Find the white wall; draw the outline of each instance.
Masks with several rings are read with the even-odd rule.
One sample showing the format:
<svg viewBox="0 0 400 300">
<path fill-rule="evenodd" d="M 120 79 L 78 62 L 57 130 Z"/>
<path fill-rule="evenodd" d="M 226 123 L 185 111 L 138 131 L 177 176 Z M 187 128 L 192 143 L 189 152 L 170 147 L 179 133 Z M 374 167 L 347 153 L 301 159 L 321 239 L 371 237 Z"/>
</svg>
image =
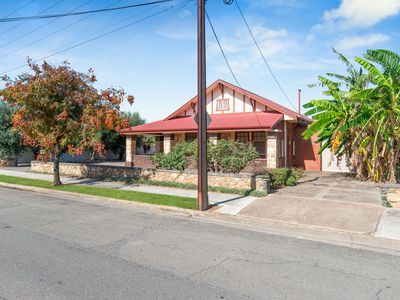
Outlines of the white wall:
<svg viewBox="0 0 400 300">
<path fill-rule="evenodd" d="M 329 149 L 325 149 L 323 152 L 321 157 L 322 161 L 322 171 L 341 172 L 351 172 L 350 168 L 346 166 L 346 160 L 345 156 L 338 164 L 338 161 L 336 157 L 332 155 L 332 153 Z"/>
<path fill-rule="evenodd" d="M 245 101 L 243 103 L 243 94 L 239 92 L 233 92 L 233 90 L 225 86 L 224 89 L 224 96 L 218 86 L 211 92 L 207 93 L 206 97 L 207 101 L 207 112 L 210 114 L 221 114 L 234 113 L 253 112 L 253 107 L 250 101 L 249 97 L 245 97 Z M 229 110 L 219 111 L 217 109 L 217 99 L 229 99 Z M 194 114 L 193 109 L 190 107 L 180 113 L 180 116 L 190 116 Z M 256 111 L 260 112 L 266 110 L 266 106 L 261 103 L 256 102 Z M 195 107 L 197 113 L 197 103 Z"/>
</svg>

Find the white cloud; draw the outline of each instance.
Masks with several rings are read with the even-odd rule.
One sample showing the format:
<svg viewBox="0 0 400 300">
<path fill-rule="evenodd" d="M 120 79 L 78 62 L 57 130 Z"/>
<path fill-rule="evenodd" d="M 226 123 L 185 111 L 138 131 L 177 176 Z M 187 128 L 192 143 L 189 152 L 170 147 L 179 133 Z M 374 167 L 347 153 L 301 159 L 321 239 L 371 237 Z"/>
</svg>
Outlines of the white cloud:
<svg viewBox="0 0 400 300">
<path fill-rule="evenodd" d="M 388 35 L 387 35 L 376 33 L 378 34 L 370 34 L 366 35 L 358 36 L 345 37 L 340 40 L 337 42 L 335 47 L 339 50 L 346 50 L 363 47 L 371 46 L 376 44 L 383 43 L 391 39 Z"/>
<path fill-rule="evenodd" d="M 339 7 L 325 12 L 323 18 L 325 23 L 321 26 L 338 25 L 343 28 L 360 27 L 370 27 L 387 18 L 396 15 L 400 13 L 400 0 L 395 0 L 341 0 L 341 3 Z"/>
<path fill-rule="evenodd" d="M 166 27 L 159 29 L 157 32 L 159 35 L 169 39 L 178 40 L 196 40 L 197 36 L 196 32 L 190 29 L 182 28 L 183 29 L 171 28 L 164 28 Z"/>
<path fill-rule="evenodd" d="M 179 13 L 179 16 L 182 18 L 188 17 L 192 15 L 192 12 L 187 9 L 185 9 Z"/>
<path fill-rule="evenodd" d="M 283 70 L 312 70 L 319 69 L 324 66 L 321 62 L 307 59 L 307 55 L 304 54 L 304 48 L 296 38 L 291 36 L 287 30 L 283 28 L 279 29 L 273 29 L 260 25 L 252 27 L 255 36 L 261 49 L 269 64 L 278 76 Z M 219 36 L 222 47 L 235 74 L 240 78 L 257 78 L 264 75 L 265 73 L 269 74 L 251 37 L 246 30 L 239 30 L 228 36 Z M 212 37 L 209 37 L 208 47 L 208 58 L 209 66 L 219 74 L 222 74 L 228 78 L 230 77 L 229 71 L 219 49 L 218 45 Z"/>
</svg>

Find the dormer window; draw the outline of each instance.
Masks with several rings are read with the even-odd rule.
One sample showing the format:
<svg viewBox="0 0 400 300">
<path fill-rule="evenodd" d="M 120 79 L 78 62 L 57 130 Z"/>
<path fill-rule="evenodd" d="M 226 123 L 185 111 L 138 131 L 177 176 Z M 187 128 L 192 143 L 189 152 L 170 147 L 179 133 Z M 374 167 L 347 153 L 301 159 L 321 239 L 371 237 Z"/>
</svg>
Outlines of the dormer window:
<svg viewBox="0 0 400 300">
<path fill-rule="evenodd" d="M 229 110 L 229 99 L 218 99 L 217 102 L 217 111 L 225 111 Z"/>
</svg>

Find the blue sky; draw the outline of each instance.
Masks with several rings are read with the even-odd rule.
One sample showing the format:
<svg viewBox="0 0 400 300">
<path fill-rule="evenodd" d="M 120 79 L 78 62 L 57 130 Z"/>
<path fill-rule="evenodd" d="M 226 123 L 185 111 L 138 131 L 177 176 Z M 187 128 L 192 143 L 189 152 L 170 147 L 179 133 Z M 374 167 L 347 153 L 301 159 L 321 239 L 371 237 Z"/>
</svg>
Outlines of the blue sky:
<svg viewBox="0 0 400 300">
<path fill-rule="evenodd" d="M 307 84 L 316 82 L 317 75 L 327 72 L 344 72 L 344 68 L 331 51 L 332 46 L 350 58 L 362 55 L 366 49 L 384 48 L 399 52 L 400 40 L 400 0 L 238 0 L 271 67 L 292 102 L 296 105 L 297 89 L 302 89 L 304 102 L 321 97 L 321 91 L 317 88 L 309 88 Z M 93 67 L 99 81 L 96 85 L 99 89 L 112 86 L 121 87 L 135 96 L 137 102 L 131 107 L 124 103 L 122 110 L 139 111 L 149 122 L 163 118 L 196 94 L 196 10 L 195 1 L 189 1 L 186 6 L 182 7 L 186 0 L 175 0 L 174 7 L 166 12 L 89 43 L 47 59 L 49 63 L 58 64 L 67 59 L 76 70 L 83 71 Z M 31 21 L 23 23 L 0 23 L 0 73 L 25 64 L 27 56 L 37 59 L 48 55 L 170 7 L 172 4 L 164 4 L 156 7 L 124 10 L 93 15 Z M 207 0 L 207 9 L 225 51 L 235 73 L 243 87 L 286 106 L 291 107 L 269 74 L 247 31 L 235 5 L 227 6 L 220 0 Z M 53 5 L 44 14 L 86 10 L 139 3 L 147 0 L 20 0 L 16 1 L 0 1 L 0 17 L 5 17 L 15 9 L 25 6 L 9 17 L 33 15 L 39 14 Z M 207 78 L 208 84 L 219 78 L 234 83 L 209 27 L 207 27 Z M 14 76 L 29 69 L 24 67 L 6 74 Z"/>
</svg>

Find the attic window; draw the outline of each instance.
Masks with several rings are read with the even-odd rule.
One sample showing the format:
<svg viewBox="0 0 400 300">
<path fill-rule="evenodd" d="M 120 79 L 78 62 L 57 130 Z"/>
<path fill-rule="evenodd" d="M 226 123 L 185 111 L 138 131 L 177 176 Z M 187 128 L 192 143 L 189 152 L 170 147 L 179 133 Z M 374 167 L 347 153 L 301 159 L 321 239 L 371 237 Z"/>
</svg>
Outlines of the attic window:
<svg viewBox="0 0 400 300">
<path fill-rule="evenodd" d="M 217 100 L 217 111 L 224 111 L 229 110 L 229 99 L 221 99 Z"/>
</svg>

